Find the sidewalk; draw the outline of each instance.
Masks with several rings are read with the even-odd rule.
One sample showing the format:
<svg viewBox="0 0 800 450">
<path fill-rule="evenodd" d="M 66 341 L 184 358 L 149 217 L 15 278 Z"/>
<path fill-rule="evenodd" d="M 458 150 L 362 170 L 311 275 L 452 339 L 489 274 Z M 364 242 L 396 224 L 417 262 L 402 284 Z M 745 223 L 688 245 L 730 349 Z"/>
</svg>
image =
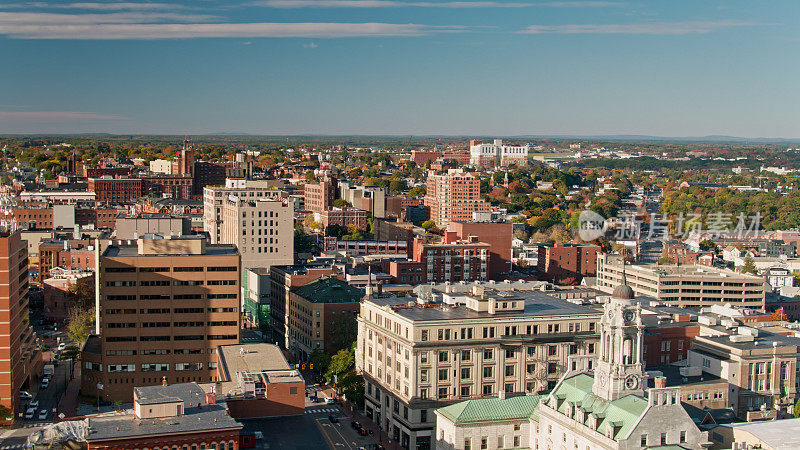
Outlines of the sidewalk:
<svg viewBox="0 0 800 450">
<path fill-rule="evenodd" d="M 392 450 L 404 450 L 397 442 L 391 439 L 386 431 L 379 428 L 371 419 L 357 411 L 354 411 L 350 403 L 342 403 L 341 407 L 343 411 L 361 424 L 366 430 L 373 430 L 371 437 L 376 444 L 382 445 L 385 449 Z"/>
<path fill-rule="evenodd" d="M 81 383 L 80 364 L 76 363 L 73 374 L 73 378 L 68 385 L 65 393 L 62 397 L 58 405 L 58 412 L 56 418 L 61 413 L 65 414 L 65 418 L 73 417 L 77 416 L 78 398 Z"/>
</svg>

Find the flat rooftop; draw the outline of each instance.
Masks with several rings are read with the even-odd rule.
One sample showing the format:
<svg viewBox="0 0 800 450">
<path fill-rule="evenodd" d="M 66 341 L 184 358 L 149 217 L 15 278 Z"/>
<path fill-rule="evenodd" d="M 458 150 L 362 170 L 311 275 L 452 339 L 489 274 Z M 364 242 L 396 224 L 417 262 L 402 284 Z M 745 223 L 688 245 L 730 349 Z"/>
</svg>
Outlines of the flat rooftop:
<svg viewBox="0 0 800 450">
<path fill-rule="evenodd" d="M 264 343 L 229 345 L 218 347 L 218 354 L 220 362 L 220 373 L 224 376 L 226 380 L 235 380 L 235 374 L 238 372 L 249 372 L 253 373 L 278 370 L 278 371 L 291 370 L 280 348 L 272 344 Z"/>
<path fill-rule="evenodd" d="M 146 404 L 162 403 L 166 401 L 184 401 L 184 414 L 180 415 L 160 418 L 137 419 L 133 413 L 106 416 L 88 417 L 87 422 L 89 432 L 86 437 L 87 442 L 113 440 L 143 436 L 183 434 L 201 432 L 212 432 L 216 430 L 230 430 L 241 429 L 242 425 L 229 416 L 225 405 L 215 404 L 205 404 L 205 391 L 194 382 L 174 385 L 135 388 L 137 397 L 144 400 Z"/>
<path fill-rule="evenodd" d="M 505 311 L 492 314 L 485 312 L 474 311 L 462 305 L 455 307 L 439 303 L 430 303 L 437 306 L 423 307 L 415 302 L 413 307 L 407 309 L 408 301 L 415 301 L 416 297 L 374 297 L 369 301 L 379 306 L 404 306 L 405 308 L 394 309 L 395 313 L 412 321 L 431 321 L 477 319 L 564 316 L 574 316 L 579 315 L 600 317 L 601 312 L 589 307 L 574 304 L 568 301 L 553 297 L 541 292 L 514 292 L 512 296 L 507 297 L 508 300 L 524 300 L 524 309 L 520 311 Z"/>
<path fill-rule="evenodd" d="M 714 336 L 704 336 L 698 337 L 698 342 L 707 341 L 718 345 L 723 348 L 725 347 L 748 351 L 757 350 L 768 350 L 774 347 L 795 347 L 800 353 L 800 338 L 767 332 L 762 329 L 757 329 L 759 335 L 752 341 L 734 342 L 730 340 L 730 335 Z"/>
<path fill-rule="evenodd" d="M 147 256 L 147 257 L 158 256 L 172 257 L 177 256 L 233 256 L 239 254 L 236 245 L 220 244 L 207 244 L 203 254 L 187 254 L 175 253 L 153 254 L 140 255 L 137 246 L 133 245 L 132 246 L 124 245 L 121 246 L 115 245 L 108 246 L 102 254 L 106 257 L 124 257 Z"/>
<path fill-rule="evenodd" d="M 783 420 L 774 420 L 759 422 L 737 423 L 726 425 L 735 430 L 743 431 L 751 434 L 768 446 L 768 448 L 779 450 L 783 450 L 796 449 L 800 448 L 800 419 L 785 419 Z"/>
</svg>

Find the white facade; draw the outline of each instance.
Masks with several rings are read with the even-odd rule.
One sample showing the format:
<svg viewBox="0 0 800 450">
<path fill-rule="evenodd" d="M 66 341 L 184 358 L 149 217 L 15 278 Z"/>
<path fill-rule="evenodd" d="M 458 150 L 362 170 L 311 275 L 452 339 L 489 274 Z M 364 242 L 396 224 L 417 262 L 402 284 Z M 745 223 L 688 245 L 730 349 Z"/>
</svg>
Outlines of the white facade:
<svg viewBox="0 0 800 450">
<path fill-rule="evenodd" d="M 222 243 L 220 237 L 222 226 L 222 213 L 223 201 L 229 195 L 233 194 L 243 199 L 275 199 L 281 197 L 283 191 L 249 180 L 229 180 L 226 180 L 226 186 L 208 186 L 203 189 L 203 223 L 204 231 L 209 232 L 209 242 L 213 244 Z"/>
<path fill-rule="evenodd" d="M 522 165 L 527 165 L 530 145 L 518 146 L 512 146 L 504 145 L 501 139 L 496 139 L 491 143 L 484 143 L 481 141 L 471 141 L 470 150 L 470 164 L 488 167 L 505 166 L 513 164 Z"/>
<path fill-rule="evenodd" d="M 163 159 L 158 159 L 149 162 L 149 168 L 151 172 L 167 174 L 171 174 L 172 170 L 172 161 Z"/>
</svg>

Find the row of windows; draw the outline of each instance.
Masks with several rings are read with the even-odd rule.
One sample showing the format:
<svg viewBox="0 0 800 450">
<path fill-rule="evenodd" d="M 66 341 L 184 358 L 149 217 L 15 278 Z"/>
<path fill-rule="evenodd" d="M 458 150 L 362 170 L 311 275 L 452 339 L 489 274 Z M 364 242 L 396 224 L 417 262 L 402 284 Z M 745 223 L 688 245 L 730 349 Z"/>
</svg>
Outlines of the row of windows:
<svg viewBox="0 0 800 450">
<path fill-rule="evenodd" d="M 238 266 L 211 266 L 209 267 L 173 267 L 171 271 L 178 272 L 200 272 L 204 271 L 213 272 L 217 271 L 220 272 L 233 272 L 238 271 Z M 107 273 L 133 273 L 137 271 L 136 267 L 107 267 L 103 270 Z M 142 273 L 163 272 L 170 272 L 170 267 L 138 267 L 138 272 Z"/>
<path fill-rule="evenodd" d="M 233 340 L 238 339 L 238 335 L 206 335 L 186 335 L 164 336 L 139 336 L 137 339 L 137 336 L 109 336 L 105 338 L 106 342 L 136 342 L 137 340 L 141 342 L 166 341 L 172 340 L 177 341 L 203 340 L 207 338 L 209 340 Z"/>
</svg>

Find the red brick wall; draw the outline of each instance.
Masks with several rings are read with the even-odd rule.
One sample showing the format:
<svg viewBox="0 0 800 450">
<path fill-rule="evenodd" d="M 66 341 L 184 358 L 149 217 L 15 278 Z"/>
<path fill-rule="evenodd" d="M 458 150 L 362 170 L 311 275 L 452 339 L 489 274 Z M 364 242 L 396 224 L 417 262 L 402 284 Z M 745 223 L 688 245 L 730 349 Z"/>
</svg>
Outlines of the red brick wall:
<svg viewBox="0 0 800 450">
<path fill-rule="evenodd" d="M 477 236 L 479 242 L 490 244 L 488 272 L 495 275 L 509 272 L 511 269 L 511 260 L 512 234 L 513 224 L 509 223 L 480 223 L 458 222 L 451 222 L 448 226 L 448 231 L 455 231 L 460 240 L 467 240 L 469 236 Z M 494 277 L 489 276 L 490 279 Z"/>
<path fill-rule="evenodd" d="M 305 385 L 301 382 L 289 383 L 271 384 L 266 387 L 266 399 L 230 399 L 226 400 L 230 415 L 235 419 L 279 416 L 296 415 L 304 414 L 305 404 Z M 291 388 L 295 388 L 295 393 L 291 393 Z"/>
<path fill-rule="evenodd" d="M 692 339 L 699 335 L 699 326 L 686 326 L 677 324 L 673 327 L 649 327 L 645 329 L 643 342 L 645 347 L 644 356 L 645 366 L 654 366 L 671 363 L 686 359 L 687 353 Z M 669 343 L 667 348 L 665 342 Z"/>
<path fill-rule="evenodd" d="M 234 446 L 233 450 L 238 450 L 239 446 L 239 430 L 233 430 L 229 431 L 200 433 L 190 433 L 182 434 L 149 436 L 140 438 L 122 439 L 116 439 L 105 441 L 88 442 L 87 450 L 125 449 L 162 448 L 176 446 L 180 448 L 185 444 L 190 448 L 195 443 L 199 448 L 204 443 L 206 449 L 222 448 L 212 446 L 212 443 L 226 442 L 227 443 L 234 441 Z M 230 450 L 230 444 L 228 444 L 228 450 Z"/>
</svg>

